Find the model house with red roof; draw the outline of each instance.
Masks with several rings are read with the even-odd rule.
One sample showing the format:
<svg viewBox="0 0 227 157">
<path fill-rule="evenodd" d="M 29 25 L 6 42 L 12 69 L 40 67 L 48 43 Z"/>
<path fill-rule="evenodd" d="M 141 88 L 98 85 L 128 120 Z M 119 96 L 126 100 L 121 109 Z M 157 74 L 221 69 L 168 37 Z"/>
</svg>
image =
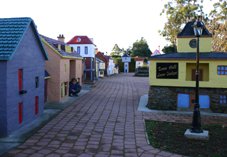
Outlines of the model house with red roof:
<svg viewBox="0 0 227 157">
<path fill-rule="evenodd" d="M 105 63 L 105 67 L 104 74 L 107 75 L 108 61 L 108 60 L 104 54 L 105 53 L 103 53 L 99 51 L 98 51 L 95 56 L 97 57 L 95 58 L 98 58 L 104 62 Z"/>
<path fill-rule="evenodd" d="M 143 61 L 145 61 L 145 57 L 140 57 L 136 56 L 135 58 L 134 56 L 135 64 L 135 69 L 139 68 L 140 67 L 145 66 L 148 64 Z"/>
<path fill-rule="evenodd" d="M 99 51 L 96 53 L 96 57 L 100 59 L 105 62 L 105 73 L 104 71 L 105 75 L 110 76 L 108 75 L 112 75 L 118 73 L 118 71 L 115 64 L 113 60 L 110 56 L 104 55 L 105 54 Z"/>
<path fill-rule="evenodd" d="M 105 66 L 105 62 L 97 57 L 96 56 L 95 62 L 96 60 L 96 77 L 97 79 L 105 77 L 104 76 Z"/>
<path fill-rule="evenodd" d="M 94 44 L 92 39 L 91 39 L 86 36 L 74 36 L 71 40 L 67 42 L 67 44 L 73 47 L 76 51 L 78 53 L 83 57 L 85 61 L 84 70 L 84 78 L 82 78 L 86 81 L 91 81 L 93 82 L 95 78 L 95 71 L 96 67 L 95 62 L 95 49 L 96 45 Z"/>
</svg>

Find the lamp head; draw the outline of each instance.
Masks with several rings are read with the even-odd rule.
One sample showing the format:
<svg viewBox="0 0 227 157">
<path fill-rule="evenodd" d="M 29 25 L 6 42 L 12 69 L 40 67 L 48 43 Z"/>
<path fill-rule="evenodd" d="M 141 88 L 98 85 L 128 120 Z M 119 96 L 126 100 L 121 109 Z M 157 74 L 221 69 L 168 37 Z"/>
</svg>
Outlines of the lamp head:
<svg viewBox="0 0 227 157">
<path fill-rule="evenodd" d="M 197 19 L 192 26 L 194 31 L 194 35 L 197 37 L 199 37 L 203 34 L 202 33 L 204 27 L 204 23 L 198 19 Z"/>
</svg>

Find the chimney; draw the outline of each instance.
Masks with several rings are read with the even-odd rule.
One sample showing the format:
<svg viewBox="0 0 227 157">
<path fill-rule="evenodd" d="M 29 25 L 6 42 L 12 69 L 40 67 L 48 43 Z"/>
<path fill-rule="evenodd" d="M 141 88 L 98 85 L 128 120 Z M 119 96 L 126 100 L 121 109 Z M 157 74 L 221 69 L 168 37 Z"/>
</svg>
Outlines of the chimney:
<svg viewBox="0 0 227 157">
<path fill-rule="evenodd" d="M 57 36 L 58 40 L 59 41 L 64 42 L 66 41 L 64 41 L 65 39 L 65 38 L 63 34 L 59 34 L 58 38 Z"/>
<path fill-rule="evenodd" d="M 98 48 L 95 48 L 95 54 L 97 54 L 99 52 Z"/>
</svg>

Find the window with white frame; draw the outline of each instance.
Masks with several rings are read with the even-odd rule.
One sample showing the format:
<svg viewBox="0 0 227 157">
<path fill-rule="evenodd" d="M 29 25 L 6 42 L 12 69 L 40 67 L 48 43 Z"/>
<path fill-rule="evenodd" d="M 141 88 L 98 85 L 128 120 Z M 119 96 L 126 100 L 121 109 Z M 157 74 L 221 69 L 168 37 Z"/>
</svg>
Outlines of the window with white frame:
<svg viewBox="0 0 227 157">
<path fill-rule="evenodd" d="M 227 66 L 219 65 L 217 68 L 217 74 L 220 75 L 227 75 Z"/>
<path fill-rule="evenodd" d="M 88 54 L 88 48 L 89 47 L 85 46 L 85 54 Z"/>
<path fill-rule="evenodd" d="M 223 105 L 227 105 L 227 96 L 225 95 L 220 95 L 220 104 Z"/>
</svg>

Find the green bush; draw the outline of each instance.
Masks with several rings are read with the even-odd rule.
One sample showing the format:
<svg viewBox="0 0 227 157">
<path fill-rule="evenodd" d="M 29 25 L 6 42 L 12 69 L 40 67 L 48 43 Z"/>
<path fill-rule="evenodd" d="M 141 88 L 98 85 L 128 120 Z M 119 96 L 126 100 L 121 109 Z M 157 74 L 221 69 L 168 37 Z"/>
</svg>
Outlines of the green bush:
<svg viewBox="0 0 227 157">
<path fill-rule="evenodd" d="M 210 107 L 213 112 L 216 113 L 227 113 L 227 106 L 217 105 L 211 105 L 211 107 Z"/>
<path fill-rule="evenodd" d="M 129 64 L 129 72 L 135 72 L 135 62 L 134 58 L 131 58 L 131 62 Z"/>
</svg>

